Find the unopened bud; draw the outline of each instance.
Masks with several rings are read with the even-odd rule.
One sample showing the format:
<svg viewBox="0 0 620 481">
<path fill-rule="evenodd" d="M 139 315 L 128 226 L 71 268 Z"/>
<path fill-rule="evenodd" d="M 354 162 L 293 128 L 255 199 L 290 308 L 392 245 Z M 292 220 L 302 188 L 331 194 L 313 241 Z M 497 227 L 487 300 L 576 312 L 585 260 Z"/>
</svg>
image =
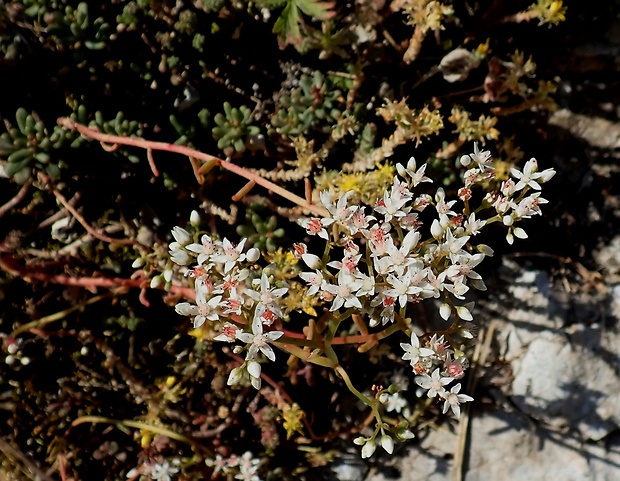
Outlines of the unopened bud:
<svg viewBox="0 0 620 481">
<path fill-rule="evenodd" d="M 442 319 L 446 320 L 450 317 L 451 313 L 451 309 L 450 305 L 446 303 L 442 303 L 440 307 L 440 308 L 439 312 Z"/>
<path fill-rule="evenodd" d="M 363 459 L 368 458 L 373 455 L 375 451 L 377 446 L 376 442 L 373 440 L 368 440 L 364 445 L 362 449 L 361 455 Z"/>
<path fill-rule="evenodd" d="M 388 452 L 388 454 L 392 454 L 394 449 L 394 442 L 392 438 L 387 434 L 383 434 L 381 438 L 381 445 L 386 452 Z"/>
<path fill-rule="evenodd" d="M 434 238 L 438 240 L 442 238 L 444 233 L 444 230 L 440 223 L 438 219 L 435 219 L 432 224 L 431 227 L 431 233 Z"/>
<path fill-rule="evenodd" d="M 175 240 L 180 244 L 184 246 L 190 243 L 192 239 L 190 234 L 189 233 L 189 232 L 182 228 L 177 226 L 175 226 L 172 230 L 172 234 Z"/>
<path fill-rule="evenodd" d="M 164 280 L 167 282 L 169 282 L 172 280 L 173 272 L 171 269 L 166 269 L 163 273 Z"/>
<path fill-rule="evenodd" d="M 145 265 L 146 262 L 145 261 L 142 257 L 138 257 L 140 258 L 135 259 L 133 263 L 132 264 L 132 268 L 139 268 Z"/>
<path fill-rule="evenodd" d="M 197 227 L 200 225 L 200 221 L 201 221 L 199 213 L 196 210 L 192 210 L 190 214 L 190 222 L 193 226 Z"/>
<path fill-rule="evenodd" d="M 323 266 L 322 265 L 321 259 L 317 256 L 313 254 L 310 254 L 306 253 L 301 255 L 302 259 L 310 269 L 319 269 Z"/>
<path fill-rule="evenodd" d="M 253 263 L 257 261 L 260 257 L 260 253 L 259 249 L 255 248 L 250 248 L 246 254 L 246 258 L 248 261 Z"/>
<path fill-rule="evenodd" d="M 151 279 L 150 286 L 150 288 L 155 289 L 160 287 L 163 283 L 163 278 L 161 275 L 157 275 Z"/>
</svg>

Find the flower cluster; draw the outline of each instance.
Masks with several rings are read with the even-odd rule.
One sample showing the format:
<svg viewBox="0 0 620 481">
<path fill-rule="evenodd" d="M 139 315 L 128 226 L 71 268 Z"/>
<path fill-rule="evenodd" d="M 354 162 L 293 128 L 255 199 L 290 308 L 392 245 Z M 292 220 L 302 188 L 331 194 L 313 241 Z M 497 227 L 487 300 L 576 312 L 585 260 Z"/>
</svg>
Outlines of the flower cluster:
<svg viewBox="0 0 620 481">
<path fill-rule="evenodd" d="M 222 457 L 221 455 L 217 454 L 215 459 L 210 459 L 206 460 L 206 464 L 213 469 L 212 476 L 227 476 L 230 480 L 234 475 L 234 479 L 245 481 L 262 481 L 257 473 L 259 468 L 260 460 L 254 457 L 250 451 L 246 451 L 242 456 L 233 455 L 227 458 Z"/>
<path fill-rule="evenodd" d="M 179 458 L 174 458 L 171 463 L 166 460 L 159 462 L 153 460 L 145 462 L 138 467 L 132 469 L 128 472 L 126 477 L 130 481 L 138 479 L 142 480 L 165 481 L 171 481 L 175 475 L 179 473 L 180 470 L 178 466 L 180 462 Z"/>
<path fill-rule="evenodd" d="M 342 370 L 330 343 L 342 322 L 354 317 L 368 325 L 366 329 L 383 329 L 384 336 L 403 331 L 411 342 L 401 343 L 403 360 L 409 362 L 417 384 L 429 397 L 444 400 L 443 412 L 450 410 L 458 417 L 461 403 L 471 401 L 471 397 L 460 393 L 461 385 L 457 383 L 448 390 L 448 384 L 463 377 L 469 364 L 458 342 L 473 338 L 469 322 L 473 320 L 474 303 L 465 300 L 470 289 L 485 290 L 486 286 L 476 268 L 493 250 L 487 245 L 475 242 L 476 236 L 487 226 L 495 223 L 507 229 L 507 242 L 528 236 L 518 222 L 541 212 L 540 205 L 548 202 L 540 196 L 541 186 L 555 175 L 553 168 L 539 172 L 536 159 L 528 160 L 523 170 L 511 169 L 512 179 L 505 180 L 497 189 L 482 196 L 477 206 L 473 205 L 474 193 L 489 191 L 495 172 L 490 153 L 474 147 L 474 152 L 459 159 L 462 165 L 469 168 L 463 175 L 463 185 L 454 199 L 449 199 L 443 188 L 423 191 L 421 184 L 433 182 L 426 175 L 426 164 L 418 167 L 413 157 L 404 165 L 398 163 L 392 184 L 372 206 L 353 203 L 354 191 L 347 192 L 337 199 L 328 191 L 321 192 L 319 199 L 330 216 L 303 218 L 298 221 L 308 234 L 323 239 L 326 243 L 322 257 L 309 252 L 307 244 L 296 243 L 292 254 L 310 269 L 298 273 L 307 286 L 306 294 L 324 307 L 329 323 L 320 344 L 309 342 L 305 345 L 314 349 L 305 362 L 316 362 L 324 354 L 322 365 Z M 208 321 L 217 323 L 219 330 L 214 340 L 226 342 L 240 341 L 245 347 L 235 346 L 235 352 L 246 352 L 245 362 L 230 373 L 228 384 L 238 384 L 246 375 L 257 390 L 261 384 L 261 359 L 275 361 L 273 343 L 290 354 L 299 355 L 286 343 L 281 329 L 283 300 L 288 291 L 288 285 L 274 279 L 269 266 L 261 269 L 257 264 L 261 253 L 255 248 L 244 250 L 246 239 L 234 246 L 228 239 L 215 240 L 205 233 L 198 243 L 188 231 L 176 226 L 172 233 L 176 241 L 170 245 L 171 260 L 186 267 L 195 257 L 198 264 L 187 272 L 195 279 L 196 303 L 183 302 L 176 305 L 177 313 L 193 317 L 196 329 Z M 436 298 L 440 316 L 448 322 L 442 336 L 428 335 L 422 346 L 407 312 L 408 305 Z M 404 425 L 397 429 L 382 423 L 376 403 L 348 386 L 376 412 L 377 428 L 372 436 L 358 438 L 364 458 L 373 453 L 378 444 L 391 453 L 394 441 L 389 432 L 401 440 L 413 436 Z M 398 399 L 395 392 L 381 392 L 379 404 Z"/>
<path fill-rule="evenodd" d="M 221 241 L 212 239 L 207 233 L 200 236 L 200 242 L 193 242 L 192 235 L 186 230 L 180 227 L 175 227 L 172 232 L 175 241 L 169 246 L 171 259 L 177 264 L 188 265 L 193 257 L 197 258 L 197 265 L 187 271 L 187 275 L 194 278 L 195 303 L 183 302 L 177 304 L 175 309 L 179 314 L 193 317 L 194 328 L 199 328 L 208 321 L 215 323 L 220 328 L 220 332 L 213 340 L 231 343 L 237 340 L 246 343 L 245 347 L 235 347 L 235 353 L 246 351 L 245 363 L 231 371 L 228 382 L 230 385 L 239 383 L 245 374 L 249 375 L 252 385 L 259 390 L 261 383 L 260 353 L 270 361 L 275 361 L 275 354 L 269 343 L 277 340 L 284 334 L 280 331 L 274 330 L 264 331 L 283 315 L 279 302 L 289 289 L 285 284 L 279 287 L 273 287 L 265 269 L 257 278 L 257 270 L 252 268 L 260 258 L 260 251 L 253 247 L 244 252 L 245 238 L 236 246 L 226 238 Z M 221 325 L 223 319 L 229 321 Z"/>
</svg>

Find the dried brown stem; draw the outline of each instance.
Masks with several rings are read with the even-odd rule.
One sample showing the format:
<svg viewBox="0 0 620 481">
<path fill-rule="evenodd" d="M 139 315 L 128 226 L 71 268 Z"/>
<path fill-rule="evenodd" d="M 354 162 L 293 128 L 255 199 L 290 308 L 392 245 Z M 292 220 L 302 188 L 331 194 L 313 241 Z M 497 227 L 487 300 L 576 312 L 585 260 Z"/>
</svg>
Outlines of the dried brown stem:
<svg viewBox="0 0 620 481">
<path fill-rule="evenodd" d="M 139 242 L 129 239 L 119 239 L 110 237 L 100 232 L 88 224 L 88 223 L 57 189 L 52 189 L 52 192 L 57 199 L 63 206 L 66 210 L 70 212 L 73 216 L 86 230 L 90 234 L 94 237 L 105 242 L 127 245 L 135 245 Z M 39 175 L 41 179 L 47 183 L 49 182 L 49 178 L 41 172 Z"/>
<path fill-rule="evenodd" d="M 13 198 L 12 198 L 0 207 L 0 218 L 4 216 L 9 211 L 18 204 L 24 199 L 33 181 L 30 180 L 24 184 Z"/>
</svg>

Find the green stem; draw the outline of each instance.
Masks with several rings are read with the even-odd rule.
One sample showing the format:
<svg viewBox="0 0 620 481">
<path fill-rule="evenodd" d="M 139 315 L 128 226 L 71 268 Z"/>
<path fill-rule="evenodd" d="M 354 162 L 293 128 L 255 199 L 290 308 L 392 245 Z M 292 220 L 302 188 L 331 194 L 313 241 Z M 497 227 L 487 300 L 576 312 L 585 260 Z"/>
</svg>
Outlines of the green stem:
<svg viewBox="0 0 620 481">
<path fill-rule="evenodd" d="M 354 387 L 345 369 L 338 365 L 334 369 L 341 377 L 345 383 L 348 389 L 359 399 L 364 403 L 369 406 L 372 410 L 378 423 L 381 424 L 382 422 L 381 416 L 378 410 L 375 402 L 374 402 Z"/>
<path fill-rule="evenodd" d="M 309 352 L 295 345 L 275 342 L 273 344 L 287 353 L 295 356 L 305 362 L 315 364 L 324 367 L 333 368 L 338 363 L 327 357 L 315 354 L 316 350 Z"/>
<path fill-rule="evenodd" d="M 330 240 L 326 241 L 326 244 L 322 258 L 322 262 L 323 266 L 325 266 L 329 260 L 330 244 Z"/>
</svg>

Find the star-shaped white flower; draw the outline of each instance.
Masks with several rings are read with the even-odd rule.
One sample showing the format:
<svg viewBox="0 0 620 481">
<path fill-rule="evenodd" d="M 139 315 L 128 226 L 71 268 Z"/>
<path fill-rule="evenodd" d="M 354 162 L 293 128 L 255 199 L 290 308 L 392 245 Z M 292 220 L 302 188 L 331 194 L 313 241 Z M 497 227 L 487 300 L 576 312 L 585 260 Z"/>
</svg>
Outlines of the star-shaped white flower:
<svg viewBox="0 0 620 481">
<path fill-rule="evenodd" d="M 252 333 L 238 331 L 236 334 L 237 339 L 249 345 L 248 352 L 246 358 L 248 360 L 254 360 L 260 350 L 270 361 L 275 361 L 275 354 L 269 343 L 279 339 L 284 333 L 281 331 L 271 331 L 267 333 L 263 333 L 263 324 L 257 316 L 252 323 Z"/>
<path fill-rule="evenodd" d="M 406 352 L 401 358 L 406 361 L 409 360 L 412 367 L 419 362 L 420 357 L 429 357 L 434 355 L 434 351 L 430 349 L 426 348 L 420 347 L 420 343 L 418 338 L 415 333 L 412 332 L 411 337 L 411 343 L 400 343 L 401 348 Z"/>
<path fill-rule="evenodd" d="M 460 417 L 460 404 L 466 402 L 473 401 L 473 398 L 467 395 L 463 394 L 459 394 L 461 387 L 460 383 L 454 386 L 450 391 L 445 393 L 445 400 L 443 408 L 444 415 L 450 408 L 456 417 Z"/>
<path fill-rule="evenodd" d="M 437 367 L 430 376 L 426 374 L 418 376 L 415 379 L 416 384 L 427 391 L 427 397 L 432 398 L 438 395 L 445 398 L 447 394 L 444 386 L 453 381 L 453 377 L 444 377 L 440 376 L 440 371 Z"/>
</svg>

